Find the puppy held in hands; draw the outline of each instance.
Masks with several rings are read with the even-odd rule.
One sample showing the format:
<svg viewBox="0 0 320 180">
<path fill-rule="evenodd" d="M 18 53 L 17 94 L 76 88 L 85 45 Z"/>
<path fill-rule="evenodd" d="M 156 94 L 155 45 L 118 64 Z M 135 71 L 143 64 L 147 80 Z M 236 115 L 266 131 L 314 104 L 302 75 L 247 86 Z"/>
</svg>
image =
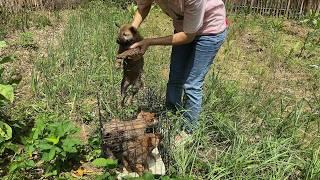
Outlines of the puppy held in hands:
<svg viewBox="0 0 320 180">
<path fill-rule="evenodd" d="M 126 103 L 131 104 L 133 98 L 137 93 L 142 86 L 143 86 L 142 77 L 143 70 L 144 60 L 139 48 L 131 49 L 130 50 L 130 46 L 139 41 L 143 40 L 142 36 L 139 33 L 136 28 L 127 24 L 120 27 L 117 43 L 119 44 L 119 48 L 117 56 L 116 65 L 118 67 L 123 67 L 123 78 L 121 84 L 121 95 L 122 97 L 121 106 L 124 106 L 126 102 L 127 92 L 130 85 L 132 89 L 129 97 Z"/>
</svg>

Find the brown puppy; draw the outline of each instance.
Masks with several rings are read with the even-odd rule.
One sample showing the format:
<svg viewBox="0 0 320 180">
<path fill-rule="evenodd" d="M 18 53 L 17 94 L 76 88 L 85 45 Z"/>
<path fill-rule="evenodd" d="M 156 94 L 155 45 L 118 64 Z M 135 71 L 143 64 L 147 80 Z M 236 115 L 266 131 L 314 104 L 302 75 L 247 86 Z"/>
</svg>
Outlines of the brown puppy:
<svg viewBox="0 0 320 180">
<path fill-rule="evenodd" d="M 103 139 L 103 150 L 106 156 L 110 158 L 120 160 L 122 157 L 122 153 L 128 149 L 127 143 L 135 139 L 143 137 L 145 132 L 145 128 L 151 127 L 157 124 L 158 122 L 157 118 L 156 118 L 154 113 L 142 111 L 138 114 L 136 119 L 128 121 L 120 121 L 119 119 L 115 119 L 103 125 L 103 131 L 102 129 Z"/>
<path fill-rule="evenodd" d="M 157 124 L 159 122 L 158 121 L 154 113 L 144 111 L 140 111 L 142 112 L 138 113 L 137 118 L 129 121 L 121 121 L 117 119 L 113 119 L 113 120 L 103 125 L 103 133 L 106 137 L 110 133 L 114 133 L 116 134 L 122 131 L 125 131 L 125 135 L 127 139 L 129 139 L 135 136 L 139 136 L 143 134 L 146 128 L 151 127 Z"/>
<path fill-rule="evenodd" d="M 132 141 L 128 142 L 127 146 L 129 146 L 127 150 L 123 152 L 123 157 L 122 162 L 126 169 L 130 172 L 134 171 L 135 172 L 139 174 L 140 176 L 145 172 L 149 170 L 148 164 L 148 160 L 152 158 L 154 158 L 152 154 L 153 149 L 154 149 L 159 145 L 161 138 L 159 134 L 148 133 Z"/>
<path fill-rule="evenodd" d="M 121 84 L 121 95 L 122 97 L 121 106 L 124 106 L 127 95 L 128 86 L 132 86 L 132 90 L 131 94 L 127 100 L 128 104 L 131 104 L 133 98 L 137 93 L 142 86 L 143 86 L 142 77 L 144 61 L 143 57 L 139 50 L 140 49 L 128 49 L 131 45 L 144 39 L 142 37 L 139 33 L 136 28 L 127 24 L 120 27 L 119 35 L 118 36 L 117 43 L 119 44 L 119 48 L 117 58 L 117 63 L 119 67 L 123 60 L 123 78 Z"/>
</svg>

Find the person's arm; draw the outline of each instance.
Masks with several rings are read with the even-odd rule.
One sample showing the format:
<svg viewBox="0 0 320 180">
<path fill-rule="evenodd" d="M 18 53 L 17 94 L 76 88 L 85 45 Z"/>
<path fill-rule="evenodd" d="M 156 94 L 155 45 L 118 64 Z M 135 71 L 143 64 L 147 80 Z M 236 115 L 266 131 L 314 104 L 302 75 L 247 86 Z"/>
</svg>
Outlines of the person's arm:
<svg viewBox="0 0 320 180">
<path fill-rule="evenodd" d="M 132 45 L 130 48 L 138 48 L 138 46 L 141 50 L 141 53 L 144 54 L 147 49 L 150 45 L 180 45 L 189 43 L 193 41 L 198 31 L 202 26 L 203 24 L 203 20 L 205 12 L 206 2 L 205 0 L 185 0 L 184 22 L 183 25 L 183 32 L 180 32 L 173 35 L 164 37 L 154 38 L 145 39 Z"/>
<path fill-rule="evenodd" d="M 181 45 L 189 43 L 193 41 L 196 35 L 196 33 L 190 33 L 180 32 L 173 35 L 163 37 L 153 38 L 147 38 L 143 40 L 132 45 L 130 48 L 135 48 L 139 47 L 141 48 L 141 52 L 143 55 L 149 46 L 158 45 Z"/>
<path fill-rule="evenodd" d="M 136 28 L 137 29 L 147 16 L 149 14 L 151 7 L 151 5 L 143 7 L 142 8 L 138 8 L 138 9 L 135 14 L 132 22 L 132 26 Z"/>
<path fill-rule="evenodd" d="M 176 33 L 176 34 L 164 37 L 153 38 L 145 39 L 149 45 L 180 45 L 189 43 L 193 41 L 196 35 L 196 33 L 192 33 L 178 32 L 180 33 Z"/>
</svg>

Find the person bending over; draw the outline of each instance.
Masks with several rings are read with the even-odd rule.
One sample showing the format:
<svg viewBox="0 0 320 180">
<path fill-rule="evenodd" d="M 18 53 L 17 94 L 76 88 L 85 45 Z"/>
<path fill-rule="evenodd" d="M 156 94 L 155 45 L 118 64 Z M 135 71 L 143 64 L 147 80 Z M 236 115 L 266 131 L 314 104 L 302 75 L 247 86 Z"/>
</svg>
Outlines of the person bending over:
<svg viewBox="0 0 320 180">
<path fill-rule="evenodd" d="M 133 27 L 138 28 L 143 21 L 147 16 L 153 3 L 157 3 L 164 12 L 173 19 L 174 33 L 175 34 L 163 37 L 147 38 L 132 45 L 130 48 L 141 48 L 143 55 L 149 46 L 160 45 L 167 45 L 172 46 L 169 79 L 167 84 L 166 101 L 166 106 L 171 110 L 183 108 L 185 111 L 184 116 L 188 121 L 184 127 L 185 133 L 192 133 L 198 125 L 198 119 L 202 104 L 202 89 L 205 77 L 213 63 L 215 57 L 226 37 L 227 26 L 225 5 L 222 0 L 136 0 L 138 8 L 132 22 Z"/>
</svg>

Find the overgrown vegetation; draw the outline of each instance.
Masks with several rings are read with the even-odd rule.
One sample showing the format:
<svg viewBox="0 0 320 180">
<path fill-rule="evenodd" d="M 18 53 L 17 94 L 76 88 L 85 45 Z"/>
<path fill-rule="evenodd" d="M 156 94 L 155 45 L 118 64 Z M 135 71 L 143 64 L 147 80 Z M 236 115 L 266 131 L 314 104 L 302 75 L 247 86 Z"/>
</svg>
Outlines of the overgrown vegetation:
<svg viewBox="0 0 320 180">
<path fill-rule="evenodd" d="M 320 62 L 319 27 L 314 25 L 317 15 L 310 15 L 302 23 L 284 19 L 240 14 L 234 15 L 230 14 L 229 18 L 231 24 L 228 31 L 228 37 L 215 62 L 215 67 L 208 75 L 204 89 L 205 95 L 200 129 L 192 136 L 193 143 L 182 146 L 167 146 L 172 160 L 168 172 L 162 179 L 317 179 L 320 175 Z M 56 25 L 46 16 L 39 18 L 38 23 L 29 23 L 31 28 L 22 28 L 15 40 L 3 38 L 7 41 L 0 41 L 0 52 L 18 47 L 34 53 L 30 80 L 22 87 L 16 85 L 19 81 L 11 81 L 8 76 L 0 80 L 0 96 L 9 100 L 1 100 L 0 139 L 0 175 L 5 179 L 71 178 L 75 176 L 79 178 L 110 179 L 116 177 L 112 169 L 118 164 L 101 156 L 98 115 L 97 110 L 97 93 L 101 94 L 101 105 L 105 121 L 110 117 L 125 119 L 133 117 L 141 106 L 160 113 L 160 120 L 171 123 L 175 129 L 182 120 L 179 114 L 168 114 L 162 112 L 168 73 L 170 47 L 151 47 L 145 55 L 145 87 L 134 104 L 124 109 L 118 109 L 121 72 L 114 69 L 114 59 L 117 49 L 115 41 L 117 33 L 115 22 L 121 24 L 130 22 L 135 7 L 131 6 L 120 9 L 117 4 L 110 1 L 93 1 L 82 7 L 68 13 L 67 21 L 63 26 L 63 32 L 58 34 L 43 47 L 39 46 L 34 28 L 39 29 Z M 155 6 L 141 29 L 141 33 L 146 37 L 172 34 L 171 21 Z M 15 55 L 3 53 L 0 62 L 15 64 L 25 57 L 19 54 Z M 28 98 L 20 97 L 13 102 L 13 87 L 30 90 L 31 94 Z M 151 174 L 147 174 L 141 179 L 155 179 Z M 11 73 L 3 71 L 6 76 Z M 36 46 L 40 48 L 29 48 Z"/>
</svg>

